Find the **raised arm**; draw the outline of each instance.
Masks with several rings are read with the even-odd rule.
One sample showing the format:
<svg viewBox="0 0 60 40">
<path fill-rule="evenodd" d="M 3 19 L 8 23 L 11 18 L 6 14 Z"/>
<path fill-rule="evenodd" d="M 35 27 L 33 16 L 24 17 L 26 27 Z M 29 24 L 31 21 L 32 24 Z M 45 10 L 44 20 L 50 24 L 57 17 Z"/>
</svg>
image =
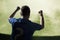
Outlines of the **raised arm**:
<svg viewBox="0 0 60 40">
<path fill-rule="evenodd" d="M 17 7 L 17 9 L 11 14 L 9 18 L 13 18 L 16 13 L 20 8 L 21 7 Z"/>
<path fill-rule="evenodd" d="M 39 24 L 43 27 L 41 28 L 44 28 L 44 20 L 43 11 L 41 10 L 40 9 L 39 13 L 41 17 L 40 16 L 41 22 L 40 20 L 41 23 Z"/>
</svg>

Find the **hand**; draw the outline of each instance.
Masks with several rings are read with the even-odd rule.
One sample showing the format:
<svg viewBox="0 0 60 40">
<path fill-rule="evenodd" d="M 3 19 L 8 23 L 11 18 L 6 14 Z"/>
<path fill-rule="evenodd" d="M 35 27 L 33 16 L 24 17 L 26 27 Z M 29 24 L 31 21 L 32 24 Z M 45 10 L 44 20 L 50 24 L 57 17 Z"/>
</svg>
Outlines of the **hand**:
<svg viewBox="0 0 60 40">
<path fill-rule="evenodd" d="M 39 13 L 42 17 L 43 15 L 43 11 L 41 10 L 40 9 Z"/>
<path fill-rule="evenodd" d="M 19 5 L 16 10 L 20 10 L 20 9 Z"/>
</svg>

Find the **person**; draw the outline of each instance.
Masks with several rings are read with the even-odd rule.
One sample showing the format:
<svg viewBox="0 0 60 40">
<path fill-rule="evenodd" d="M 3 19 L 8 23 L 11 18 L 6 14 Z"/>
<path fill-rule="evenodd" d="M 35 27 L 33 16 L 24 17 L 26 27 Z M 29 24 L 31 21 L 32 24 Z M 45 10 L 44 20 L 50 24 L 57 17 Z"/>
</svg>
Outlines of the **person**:
<svg viewBox="0 0 60 40">
<path fill-rule="evenodd" d="M 19 29 L 22 33 L 23 35 L 24 33 L 24 36 L 22 40 L 32 40 L 33 32 L 34 34 L 35 30 L 40 30 L 44 28 L 44 22 L 43 11 L 41 10 L 40 9 L 39 14 L 41 18 L 41 23 L 39 24 L 33 22 L 29 20 L 30 14 L 30 10 L 29 6 L 25 5 L 26 6 L 22 6 L 22 8 L 18 7 L 17 8 L 10 16 L 9 19 L 9 23 L 13 24 L 12 25 L 12 31 L 13 34 L 11 36 L 11 40 L 14 40 L 12 37 L 14 33 L 13 32 L 14 32 L 13 29 L 14 23 L 18 21 L 16 20 L 20 20 L 17 22 L 22 22 L 26 24 L 21 25 L 25 27 L 22 27 L 25 29 L 23 30 Z M 20 10 L 21 8 L 21 13 L 20 14 L 24 17 L 22 18 L 17 18 L 19 19 L 13 18 L 15 16 L 16 12 Z M 23 31 L 24 31 L 24 32 L 23 33 Z M 21 33 L 20 32 L 20 34 L 21 34 Z"/>
</svg>

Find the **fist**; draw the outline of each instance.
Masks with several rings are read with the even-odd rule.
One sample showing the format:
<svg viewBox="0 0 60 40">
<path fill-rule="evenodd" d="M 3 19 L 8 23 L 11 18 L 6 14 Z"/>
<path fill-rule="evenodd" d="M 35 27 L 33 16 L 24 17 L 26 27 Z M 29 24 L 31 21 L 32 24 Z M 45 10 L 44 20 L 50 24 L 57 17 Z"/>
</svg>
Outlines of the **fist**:
<svg viewBox="0 0 60 40">
<path fill-rule="evenodd" d="M 21 8 L 18 6 L 17 9 L 18 10 Z"/>
<path fill-rule="evenodd" d="M 40 9 L 39 14 L 42 16 L 43 15 L 43 11 L 41 10 Z"/>
<path fill-rule="evenodd" d="M 39 13 L 43 13 L 42 9 L 41 11 L 40 9 Z"/>
</svg>

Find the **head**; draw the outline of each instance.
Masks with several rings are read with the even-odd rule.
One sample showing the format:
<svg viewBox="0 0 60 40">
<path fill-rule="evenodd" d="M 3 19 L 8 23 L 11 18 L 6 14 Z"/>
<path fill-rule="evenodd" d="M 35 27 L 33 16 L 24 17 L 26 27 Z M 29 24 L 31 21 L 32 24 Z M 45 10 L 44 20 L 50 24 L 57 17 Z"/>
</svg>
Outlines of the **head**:
<svg viewBox="0 0 60 40">
<path fill-rule="evenodd" d="M 21 10 L 21 14 L 23 17 L 24 18 L 29 19 L 30 15 L 30 8 L 27 6 L 22 6 Z"/>
</svg>

